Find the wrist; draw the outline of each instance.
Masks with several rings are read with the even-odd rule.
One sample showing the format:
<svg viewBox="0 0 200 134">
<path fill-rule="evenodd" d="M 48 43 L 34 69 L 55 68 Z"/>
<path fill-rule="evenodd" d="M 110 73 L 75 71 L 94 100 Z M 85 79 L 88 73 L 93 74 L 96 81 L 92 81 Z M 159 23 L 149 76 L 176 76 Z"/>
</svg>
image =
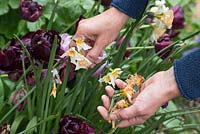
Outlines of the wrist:
<svg viewBox="0 0 200 134">
<path fill-rule="evenodd" d="M 165 71 L 166 77 L 168 80 L 168 85 L 166 91 L 167 89 L 166 95 L 168 100 L 170 100 L 179 96 L 181 96 L 181 94 L 178 88 L 178 86 L 176 82 L 174 73 L 174 69 L 172 66 L 169 70 Z"/>
<path fill-rule="evenodd" d="M 114 7 L 112 7 L 106 11 L 105 14 L 110 14 L 108 15 L 112 18 L 110 20 L 114 22 L 116 26 L 119 26 L 120 28 L 124 26 L 124 25 L 128 20 L 130 17 L 122 12 L 116 8 Z"/>
</svg>

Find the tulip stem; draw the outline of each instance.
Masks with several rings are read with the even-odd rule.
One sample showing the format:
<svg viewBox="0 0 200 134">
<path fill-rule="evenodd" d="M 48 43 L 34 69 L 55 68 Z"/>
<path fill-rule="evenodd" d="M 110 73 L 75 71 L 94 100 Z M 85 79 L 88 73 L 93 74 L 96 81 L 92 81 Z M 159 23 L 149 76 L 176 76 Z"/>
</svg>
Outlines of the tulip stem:
<svg viewBox="0 0 200 134">
<path fill-rule="evenodd" d="M 154 46 L 145 46 L 143 47 L 131 47 L 126 49 L 128 50 L 132 50 L 145 49 L 154 49 L 156 47 Z"/>
</svg>

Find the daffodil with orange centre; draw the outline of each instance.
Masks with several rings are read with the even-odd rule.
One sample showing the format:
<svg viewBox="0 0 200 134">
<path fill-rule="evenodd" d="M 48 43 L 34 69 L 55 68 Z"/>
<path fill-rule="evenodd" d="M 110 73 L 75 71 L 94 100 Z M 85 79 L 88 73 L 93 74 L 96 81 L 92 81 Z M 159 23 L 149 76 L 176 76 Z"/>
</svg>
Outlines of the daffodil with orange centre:
<svg viewBox="0 0 200 134">
<path fill-rule="evenodd" d="M 82 55 L 79 56 L 82 58 L 77 59 L 77 61 L 75 65 L 76 65 L 76 66 L 75 70 L 84 69 L 88 69 L 91 65 L 92 64 L 87 58 Z"/>
<path fill-rule="evenodd" d="M 92 47 L 88 45 L 84 42 L 84 38 L 83 37 L 81 38 L 73 38 L 74 42 L 75 41 L 78 52 L 81 52 L 81 50 L 88 50 L 92 48 Z"/>
<path fill-rule="evenodd" d="M 171 28 L 172 26 L 173 21 L 174 17 L 174 15 L 173 10 L 171 10 L 167 7 L 164 5 L 166 4 L 165 0 L 158 0 L 155 2 L 155 6 L 150 9 L 150 13 L 151 11 L 154 15 L 154 19 L 152 24 L 153 30 L 152 41 L 156 41 L 164 34 L 166 30 Z"/>
<path fill-rule="evenodd" d="M 99 80 L 100 83 L 105 82 L 103 83 L 111 84 L 114 88 L 115 86 L 115 81 L 118 77 L 119 79 L 119 77 L 122 72 L 120 68 L 115 68 L 117 69 L 112 70 L 114 69 L 109 69 L 112 71 L 108 73 L 108 74 L 101 78 Z"/>
</svg>

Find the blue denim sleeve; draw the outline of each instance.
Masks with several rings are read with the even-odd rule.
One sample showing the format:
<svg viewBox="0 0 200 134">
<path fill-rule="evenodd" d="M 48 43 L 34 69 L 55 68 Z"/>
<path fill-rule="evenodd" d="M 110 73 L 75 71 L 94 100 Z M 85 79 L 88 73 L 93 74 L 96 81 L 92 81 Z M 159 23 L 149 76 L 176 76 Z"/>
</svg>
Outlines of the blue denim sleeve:
<svg viewBox="0 0 200 134">
<path fill-rule="evenodd" d="M 194 52 L 181 59 L 174 62 L 174 72 L 176 81 L 178 85 L 180 91 L 185 98 L 190 99 L 194 99 L 200 97 L 200 49 L 199 49 Z"/>
<path fill-rule="evenodd" d="M 140 18 L 146 7 L 148 3 L 148 0 L 113 0 L 111 4 L 111 6 L 115 7 L 116 8 L 129 16 L 136 19 Z"/>
</svg>

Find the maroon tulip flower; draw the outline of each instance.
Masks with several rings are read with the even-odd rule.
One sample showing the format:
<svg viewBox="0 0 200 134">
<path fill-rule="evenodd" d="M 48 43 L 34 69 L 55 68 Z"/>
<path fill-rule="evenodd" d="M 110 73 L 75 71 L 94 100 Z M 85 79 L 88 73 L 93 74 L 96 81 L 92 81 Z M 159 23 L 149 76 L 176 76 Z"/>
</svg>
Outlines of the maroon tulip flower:
<svg viewBox="0 0 200 134">
<path fill-rule="evenodd" d="M 158 40 L 155 44 L 155 51 L 158 52 L 162 50 L 166 47 L 173 43 L 173 42 L 168 34 L 164 34 L 161 39 Z M 168 48 L 168 50 L 160 55 L 159 56 L 163 59 L 167 58 L 170 54 L 172 50 L 171 49 L 169 50 Z"/>
<path fill-rule="evenodd" d="M 166 103 L 160 107 L 164 108 L 163 109 L 167 108 L 168 104 L 168 102 Z"/>
<path fill-rule="evenodd" d="M 64 82 L 66 72 L 67 70 L 67 66 L 66 68 L 67 64 L 68 61 L 65 61 L 62 65 L 60 69 L 59 70 L 59 74 L 62 82 L 63 80 Z M 68 77 L 68 81 L 71 81 L 75 79 L 76 75 L 75 69 L 75 65 L 74 64 L 70 64 L 71 71 L 70 72 Z"/>
<path fill-rule="evenodd" d="M 179 6 L 175 6 L 170 9 L 172 9 L 174 13 L 174 17 L 172 25 L 172 29 L 183 29 L 184 27 L 185 18 L 184 17 L 184 13 L 183 9 Z"/>
<path fill-rule="evenodd" d="M 34 22 L 41 16 L 42 12 L 42 6 L 38 4 L 38 3 L 31 0 L 21 0 L 19 10 L 20 8 L 20 12 L 22 19 L 32 22 Z"/>
<path fill-rule="evenodd" d="M 21 70 L 22 68 L 22 50 L 21 46 L 17 45 L 12 45 L 12 41 L 11 40 L 11 44 L 7 49 L 1 50 L 0 51 L 0 70 L 7 72 L 13 71 L 16 70 Z M 25 64 L 26 67 L 29 63 L 28 57 L 24 56 L 25 60 L 24 58 Z"/>
<path fill-rule="evenodd" d="M 27 93 L 25 89 L 24 88 L 23 86 L 22 88 L 15 92 L 14 93 L 11 97 L 11 101 L 13 102 L 10 102 L 14 105 L 18 103 Z M 27 103 L 27 100 L 24 100 L 16 109 L 19 111 L 23 110 Z"/>
<path fill-rule="evenodd" d="M 101 0 L 101 5 L 106 6 L 104 7 L 109 7 L 111 4 L 112 0 Z M 94 0 L 97 1 L 99 0 Z"/>
<path fill-rule="evenodd" d="M 59 126 L 59 134 L 95 134 L 94 128 L 93 128 L 90 126 L 85 122 L 81 121 L 81 120 L 76 118 L 69 115 L 64 116 L 60 121 Z"/>
<path fill-rule="evenodd" d="M 101 3 L 102 5 L 106 7 L 110 6 L 110 5 L 112 1 L 113 0 L 102 0 Z"/>
<path fill-rule="evenodd" d="M 45 32 L 47 31 L 41 30 L 37 30 L 39 31 L 36 31 L 32 37 L 31 41 L 31 45 L 29 49 L 29 50 L 31 54 L 35 59 L 42 60 L 48 62 L 50 57 L 51 51 L 53 44 L 53 42 L 56 35 L 58 39 L 57 41 L 58 43 L 58 46 L 56 54 L 57 55 L 56 58 L 57 58 L 61 57 L 59 55 L 65 52 L 61 50 L 60 49 L 60 44 L 61 38 L 58 33 L 58 32 L 52 30 Z"/>
<path fill-rule="evenodd" d="M 117 45 L 117 49 L 119 49 L 124 41 L 125 37 L 120 37 L 118 40 Z M 124 55 L 125 58 L 127 58 L 131 55 L 131 51 L 129 50 L 127 50 Z M 131 47 L 131 43 L 129 42 L 127 46 L 127 48 Z"/>
<path fill-rule="evenodd" d="M 10 131 L 10 125 L 6 123 L 5 125 L 4 123 L 4 125 L 0 127 L 0 134 L 10 134 L 11 129 Z"/>
</svg>

